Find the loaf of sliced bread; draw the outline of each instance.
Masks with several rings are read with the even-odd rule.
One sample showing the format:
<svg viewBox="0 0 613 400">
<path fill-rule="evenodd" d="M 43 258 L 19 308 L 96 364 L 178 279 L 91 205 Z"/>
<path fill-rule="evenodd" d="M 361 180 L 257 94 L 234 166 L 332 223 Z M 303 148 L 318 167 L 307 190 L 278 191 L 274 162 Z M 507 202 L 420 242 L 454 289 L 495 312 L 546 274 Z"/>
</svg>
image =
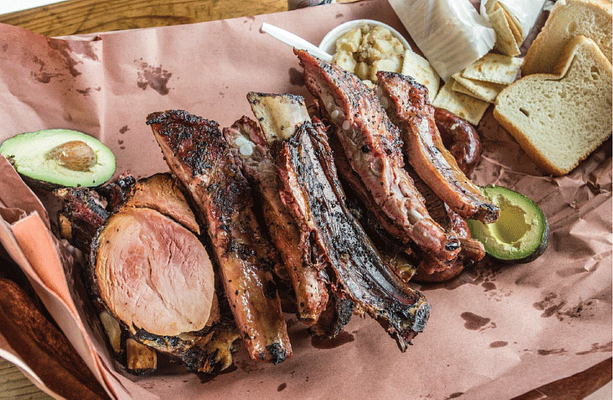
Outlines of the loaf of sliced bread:
<svg viewBox="0 0 613 400">
<path fill-rule="evenodd" d="M 534 74 L 522 78 L 506 88 L 497 96 L 494 112 L 495 118 L 516 140 L 530 157 L 547 173 L 554 175 L 563 175 L 568 173 L 607 139 L 612 134 L 612 69 L 611 64 L 594 41 L 584 36 L 580 35 L 571 40 L 563 51 L 562 56 L 554 69 L 554 74 Z"/>
<path fill-rule="evenodd" d="M 554 6 L 543 28 L 528 50 L 522 66 L 522 75 L 528 75 L 536 73 L 552 73 L 555 65 L 567 43 L 574 37 L 578 35 L 583 35 L 594 40 L 611 63 L 612 59 L 612 3 L 608 0 L 558 0 Z"/>
</svg>

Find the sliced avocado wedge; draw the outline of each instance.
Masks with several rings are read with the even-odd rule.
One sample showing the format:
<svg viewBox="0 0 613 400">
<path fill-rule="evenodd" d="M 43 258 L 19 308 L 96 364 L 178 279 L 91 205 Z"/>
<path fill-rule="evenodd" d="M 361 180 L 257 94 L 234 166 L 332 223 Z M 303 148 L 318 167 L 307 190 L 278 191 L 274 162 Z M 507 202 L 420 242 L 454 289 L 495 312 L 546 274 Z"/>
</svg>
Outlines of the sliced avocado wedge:
<svg viewBox="0 0 613 400">
<path fill-rule="evenodd" d="M 93 137 L 77 131 L 64 129 L 50 129 L 36 132 L 23 133 L 6 140 L 0 146 L 0 153 L 7 158 L 21 175 L 35 181 L 50 184 L 49 188 L 60 186 L 74 187 L 78 186 L 91 187 L 98 186 L 109 180 L 115 172 L 116 165 L 114 156 L 110 149 Z"/>
<path fill-rule="evenodd" d="M 498 186 L 487 186 L 481 188 L 482 194 L 500 208 L 500 215 L 496 223 L 484 224 L 479 221 L 473 220 L 468 221 L 472 236 L 483 243 L 486 253 L 497 259 L 514 263 L 526 263 L 534 260 L 543 254 L 548 244 L 549 229 L 547 220 L 543 212 L 537 204 L 524 195 L 504 187 Z"/>
</svg>

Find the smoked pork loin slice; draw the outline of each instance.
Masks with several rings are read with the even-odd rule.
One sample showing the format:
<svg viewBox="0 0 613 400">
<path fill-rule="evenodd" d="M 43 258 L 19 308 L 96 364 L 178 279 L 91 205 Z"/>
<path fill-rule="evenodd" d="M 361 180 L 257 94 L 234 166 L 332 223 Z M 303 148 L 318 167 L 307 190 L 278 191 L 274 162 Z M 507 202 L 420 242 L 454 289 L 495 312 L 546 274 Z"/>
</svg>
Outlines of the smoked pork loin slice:
<svg viewBox="0 0 613 400">
<path fill-rule="evenodd" d="M 114 352 L 134 373 L 149 372 L 156 368 L 156 352 L 166 353 L 181 362 L 191 371 L 213 372 L 227 368 L 232 362 L 232 353 L 237 350 L 235 343 L 239 336 L 229 311 L 221 309 L 216 288 L 217 283 L 209 256 L 198 236 L 200 229 L 195 217 L 181 190 L 181 185 L 169 174 L 163 173 L 136 181 L 131 177 L 125 177 L 96 190 L 80 188 L 63 189 L 55 193 L 63 200 L 64 206 L 60 213 L 64 221 L 63 233 L 71 233 L 66 238 L 73 241 L 83 250 L 89 250 L 89 267 L 86 274 L 89 289 Z M 145 368 L 134 371 L 131 366 L 145 364 Z"/>
<path fill-rule="evenodd" d="M 198 331 L 204 328 L 209 318 L 215 290 L 212 264 L 205 249 L 196 235 L 178 223 L 157 211 L 147 208 L 126 207 L 110 217 L 96 238 L 94 275 L 100 297 L 114 315 L 128 326 L 139 328 L 160 336 L 174 336 L 185 332 Z"/>
</svg>

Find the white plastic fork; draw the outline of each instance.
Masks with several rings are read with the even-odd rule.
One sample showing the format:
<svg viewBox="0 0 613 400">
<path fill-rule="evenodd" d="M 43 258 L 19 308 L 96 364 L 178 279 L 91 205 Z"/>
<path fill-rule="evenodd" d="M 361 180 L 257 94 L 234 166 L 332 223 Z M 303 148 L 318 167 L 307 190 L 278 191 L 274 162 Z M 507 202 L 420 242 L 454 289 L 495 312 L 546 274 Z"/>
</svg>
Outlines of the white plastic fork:
<svg viewBox="0 0 613 400">
<path fill-rule="evenodd" d="M 332 62 L 333 56 L 325 52 L 306 40 L 290 32 L 270 24 L 263 22 L 262 25 L 261 30 L 278 40 L 292 47 L 306 51 L 312 55 L 321 59 L 327 62 Z"/>
</svg>

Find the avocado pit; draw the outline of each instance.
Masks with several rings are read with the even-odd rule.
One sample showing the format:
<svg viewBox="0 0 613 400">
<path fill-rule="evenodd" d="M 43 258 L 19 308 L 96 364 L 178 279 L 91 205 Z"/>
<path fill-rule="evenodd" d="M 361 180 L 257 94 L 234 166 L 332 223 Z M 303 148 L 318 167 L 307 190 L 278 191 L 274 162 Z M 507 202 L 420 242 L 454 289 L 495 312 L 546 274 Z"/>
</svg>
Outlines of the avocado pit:
<svg viewBox="0 0 613 400">
<path fill-rule="evenodd" d="M 74 171 L 89 171 L 97 162 L 97 157 L 93 149 L 86 143 L 80 140 L 72 140 L 57 146 L 50 150 L 47 154 L 47 159 L 56 161 L 64 167 Z"/>
</svg>

